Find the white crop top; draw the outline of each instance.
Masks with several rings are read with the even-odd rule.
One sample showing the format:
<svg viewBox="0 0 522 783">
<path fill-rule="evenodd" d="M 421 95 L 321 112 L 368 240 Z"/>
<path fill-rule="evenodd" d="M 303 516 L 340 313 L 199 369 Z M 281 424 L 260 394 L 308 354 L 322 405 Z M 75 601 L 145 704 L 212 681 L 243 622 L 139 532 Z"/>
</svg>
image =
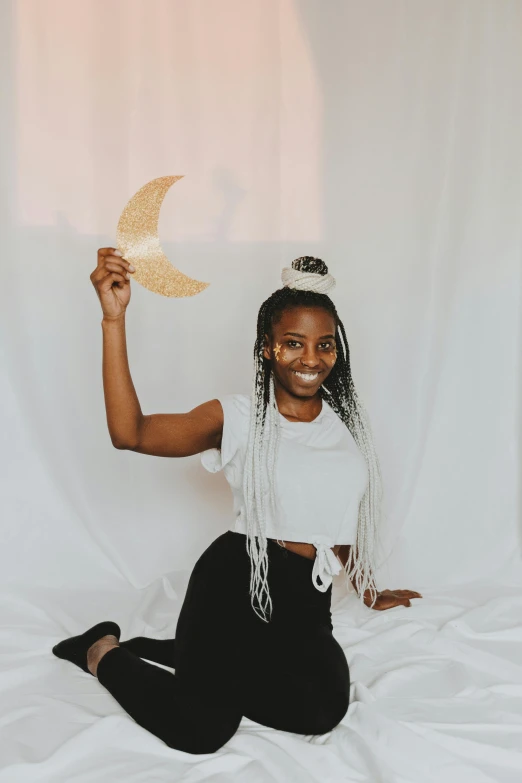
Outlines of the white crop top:
<svg viewBox="0 0 522 783">
<path fill-rule="evenodd" d="M 336 545 L 355 544 L 359 505 L 368 484 L 368 470 L 366 462 L 351 433 L 324 398 L 320 414 L 312 422 L 290 422 L 280 413 L 281 435 L 275 471 L 275 492 L 279 516 L 274 520 L 268 502 L 266 514 L 266 534 L 268 538 L 313 544 L 317 550 L 312 576 L 316 588 L 324 593 L 332 582 L 333 575 L 340 572 L 342 565 L 330 548 Z M 242 485 L 249 425 L 250 397 L 245 394 L 230 394 L 219 397 L 224 413 L 224 422 L 221 449 L 212 448 L 201 453 L 201 463 L 210 472 L 223 471 L 232 491 L 235 519 L 228 529 L 246 534 L 245 512 Z"/>
</svg>

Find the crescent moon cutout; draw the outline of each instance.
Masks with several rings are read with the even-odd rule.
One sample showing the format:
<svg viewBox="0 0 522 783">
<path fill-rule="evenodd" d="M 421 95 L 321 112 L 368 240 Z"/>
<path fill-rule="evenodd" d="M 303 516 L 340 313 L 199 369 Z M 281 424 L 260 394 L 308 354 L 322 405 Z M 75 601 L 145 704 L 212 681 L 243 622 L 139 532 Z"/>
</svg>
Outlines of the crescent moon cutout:
<svg viewBox="0 0 522 783">
<path fill-rule="evenodd" d="M 210 284 L 190 278 L 174 267 L 163 252 L 160 243 L 158 233 L 158 220 L 162 204 L 168 189 L 185 175 L 161 177 L 148 182 L 129 200 L 120 217 L 116 233 L 117 247 L 122 253 L 124 258 L 136 268 L 130 277 L 152 292 L 169 297 L 181 297 L 197 295 Z"/>
</svg>

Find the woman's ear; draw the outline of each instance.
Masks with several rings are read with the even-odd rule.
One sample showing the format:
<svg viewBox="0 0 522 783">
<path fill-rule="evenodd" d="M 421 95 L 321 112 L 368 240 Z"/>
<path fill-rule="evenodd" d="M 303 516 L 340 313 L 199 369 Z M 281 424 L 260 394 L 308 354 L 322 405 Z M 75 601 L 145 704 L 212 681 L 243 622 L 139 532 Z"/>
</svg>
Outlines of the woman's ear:
<svg viewBox="0 0 522 783">
<path fill-rule="evenodd" d="M 264 344 L 263 357 L 268 360 L 272 359 L 271 355 L 270 348 L 270 342 L 267 334 L 265 334 L 264 337 Z"/>
</svg>

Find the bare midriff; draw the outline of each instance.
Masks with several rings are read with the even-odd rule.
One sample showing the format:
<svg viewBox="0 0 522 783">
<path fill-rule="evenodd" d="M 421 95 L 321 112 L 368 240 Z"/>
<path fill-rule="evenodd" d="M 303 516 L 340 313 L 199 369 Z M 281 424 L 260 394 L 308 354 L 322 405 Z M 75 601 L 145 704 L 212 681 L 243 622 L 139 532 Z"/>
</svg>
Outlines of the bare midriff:
<svg viewBox="0 0 522 783">
<path fill-rule="evenodd" d="M 316 547 L 312 544 L 308 543 L 283 541 L 279 539 L 272 539 L 274 538 L 268 540 L 276 541 L 279 545 L 308 559 L 314 560 L 316 556 Z M 331 548 L 335 555 L 337 556 L 341 545 L 337 545 Z"/>
</svg>

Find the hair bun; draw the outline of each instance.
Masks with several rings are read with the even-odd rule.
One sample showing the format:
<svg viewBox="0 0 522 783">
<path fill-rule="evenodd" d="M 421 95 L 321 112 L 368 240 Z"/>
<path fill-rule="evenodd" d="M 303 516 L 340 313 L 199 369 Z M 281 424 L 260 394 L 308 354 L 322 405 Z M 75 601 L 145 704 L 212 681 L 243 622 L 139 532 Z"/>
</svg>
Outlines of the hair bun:
<svg viewBox="0 0 522 783">
<path fill-rule="evenodd" d="M 309 256 L 305 256 L 295 259 L 292 263 L 292 268 L 298 271 L 318 274 L 324 276 L 328 274 L 328 267 L 322 259 Z"/>
<path fill-rule="evenodd" d="M 323 294 L 327 294 L 336 284 L 335 278 L 329 273 L 327 265 L 319 258 L 306 256 L 298 258 L 293 261 L 291 267 L 284 267 L 280 276 L 285 287 L 300 290 L 306 290 Z"/>
</svg>

